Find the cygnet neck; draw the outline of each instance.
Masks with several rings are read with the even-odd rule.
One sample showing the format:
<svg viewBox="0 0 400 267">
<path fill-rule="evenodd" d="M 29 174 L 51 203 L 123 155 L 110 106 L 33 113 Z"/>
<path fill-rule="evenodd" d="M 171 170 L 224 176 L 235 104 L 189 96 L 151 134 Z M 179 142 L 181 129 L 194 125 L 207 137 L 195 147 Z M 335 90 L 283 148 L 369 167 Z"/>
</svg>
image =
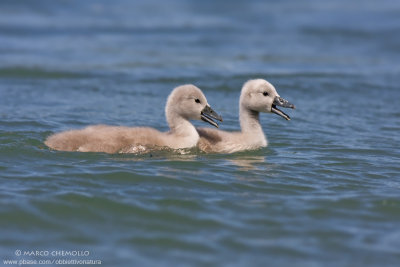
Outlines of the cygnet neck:
<svg viewBox="0 0 400 267">
<path fill-rule="evenodd" d="M 252 110 L 248 108 L 243 105 L 240 105 L 239 113 L 239 117 L 241 129 L 243 133 L 249 133 L 247 134 L 257 135 L 263 138 L 265 138 L 259 119 L 259 112 L 257 111 Z"/>
<path fill-rule="evenodd" d="M 197 136 L 198 138 L 198 134 L 195 128 L 190 121 L 183 117 L 177 114 L 172 113 L 168 113 L 170 114 L 167 114 L 167 121 L 170 128 L 170 133 L 181 137 Z"/>
</svg>

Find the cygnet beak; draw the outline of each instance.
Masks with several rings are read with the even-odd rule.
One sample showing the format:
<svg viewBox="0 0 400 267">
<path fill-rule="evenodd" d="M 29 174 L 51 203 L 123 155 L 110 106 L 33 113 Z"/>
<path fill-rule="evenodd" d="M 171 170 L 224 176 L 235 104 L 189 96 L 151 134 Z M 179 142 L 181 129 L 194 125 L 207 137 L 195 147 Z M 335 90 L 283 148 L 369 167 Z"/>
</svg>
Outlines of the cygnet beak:
<svg viewBox="0 0 400 267">
<path fill-rule="evenodd" d="M 287 120 L 291 120 L 290 119 L 289 115 L 285 114 L 284 112 L 277 108 L 277 106 L 281 106 L 282 107 L 295 109 L 295 106 L 286 100 L 278 96 L 277 95 L 274 99 L 273 104 L 271 108 L 271 112 L 283 117 L 284 118 Z"/>
<path fill-rule="evenodd" d="M 218 123 L 213 120 L 214 119 L 218 120 L 222 122 L 223 121 L 222 117 L 215 112 L 209 105 L 206 105 L 201 112 L 201 119 L 204 121 L 209 123 L 214 126 L 218 128 Z"/>
</svg>

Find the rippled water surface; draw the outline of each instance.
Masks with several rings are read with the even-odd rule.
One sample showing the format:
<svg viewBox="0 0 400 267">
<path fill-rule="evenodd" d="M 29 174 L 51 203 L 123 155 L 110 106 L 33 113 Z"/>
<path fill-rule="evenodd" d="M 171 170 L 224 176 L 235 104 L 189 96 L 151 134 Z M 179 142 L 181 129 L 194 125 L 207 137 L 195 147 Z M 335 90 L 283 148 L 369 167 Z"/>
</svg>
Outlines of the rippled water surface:
<svg viewBox="0 0 400 267">
<path fill-rule="evenodd" d="M 207 1 L 172 1 L 1 1 L 0 9 L 0 260 L 74 259 L 99 259 L 104 266 L 332 266 L 398 266 L 400 259 L 400 4 L 395 1 Z M 213 108 L 224 116 L 223 130 L 238 130 L 238 99 L 242 84 L 250 78 L 264 78 L 274 84 L 281 96 L 294 103 L 298 109 L 288 111 L 293 120 L 287 121 L 273 114 L 261 114 L 261 121 L 269 142 L 268 148 L 226 155 L 205 154 L 193 149 L 184 154 L 164 151 L 141 155 L 118 155 L 51 151 L 43 143 L 46 137 L 56 132 L 97 123 L 128 126 L 145 125 L 165 131 L 164 105 L 170 90 L 181 84 L 192 83 L 202 88 Z M 16 251 L 89 251 L 89 257 L 17 255 Z M 204 126 L 203 122 L 193 122 L 197 126 Z"/>
</svg>

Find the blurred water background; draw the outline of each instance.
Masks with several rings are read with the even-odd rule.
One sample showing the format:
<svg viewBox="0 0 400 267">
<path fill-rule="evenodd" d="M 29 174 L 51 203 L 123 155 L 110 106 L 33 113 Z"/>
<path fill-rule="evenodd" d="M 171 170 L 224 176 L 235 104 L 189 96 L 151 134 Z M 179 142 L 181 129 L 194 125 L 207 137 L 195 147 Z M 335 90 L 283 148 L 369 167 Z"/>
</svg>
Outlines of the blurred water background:
<svg viewBox="0 0 400 267">
<path fill-rule="evenodd" d="M 295 266 L 399 266 L 400 255 L 400 2 L 387 0 L 379 1 L 217 1 L 213 0 L 117 1 L 23 1 L 1 0 L 0 9 L 0 260 L 56 259 L 50 256 L 18 256 L 14 251 L 89 251 L 91 255 L 83 257 L 60 257 L 64 259 L 100 259 L 103 266 Z M 164 103 L 171 90 L 180 84 L 193 83 L 204 91 L 210 104 L 224 117 L 223 130 L 238 130 L 238 100 L 242 84 L 250 78 L 264 78 L 274 84 L 281 96 L 295 104 L 297 109 L 289 112 L 292 118 L 289 122 L 275 115 L 261 114 L 261 121 L 269 142 L 268 148 L 226 155 L 209 155 L 194 151 L 186 155 L 164 152 L 141 155 L 117 155 L 50 151 L 42 142 L 52 133 L 99 123 L 130 126 L 145 125 L 162 130 L 168 129 L 164 116 Z M 204 126 L 203 122 L 193 122 L 197 126 Z"/>
</svg>

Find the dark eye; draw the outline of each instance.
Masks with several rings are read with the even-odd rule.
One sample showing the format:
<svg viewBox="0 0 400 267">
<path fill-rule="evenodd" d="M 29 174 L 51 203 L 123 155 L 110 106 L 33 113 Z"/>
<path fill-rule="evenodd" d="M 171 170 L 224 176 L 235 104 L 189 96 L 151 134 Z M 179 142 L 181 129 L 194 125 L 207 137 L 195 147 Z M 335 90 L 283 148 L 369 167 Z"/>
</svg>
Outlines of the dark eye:
<svg viewBox="0 0 400 267">
<path fill-rule="evenodd" d="M 197 103 L 200 103 L 200 100 L 199 99 L 195 99 L 196 104 Z"/>
<path fill-rule="evenodd" d="M 268 92 L 264 91 L 263 94 L 264 96 L 268 96 L 269 95 Z"/>
</svg>

